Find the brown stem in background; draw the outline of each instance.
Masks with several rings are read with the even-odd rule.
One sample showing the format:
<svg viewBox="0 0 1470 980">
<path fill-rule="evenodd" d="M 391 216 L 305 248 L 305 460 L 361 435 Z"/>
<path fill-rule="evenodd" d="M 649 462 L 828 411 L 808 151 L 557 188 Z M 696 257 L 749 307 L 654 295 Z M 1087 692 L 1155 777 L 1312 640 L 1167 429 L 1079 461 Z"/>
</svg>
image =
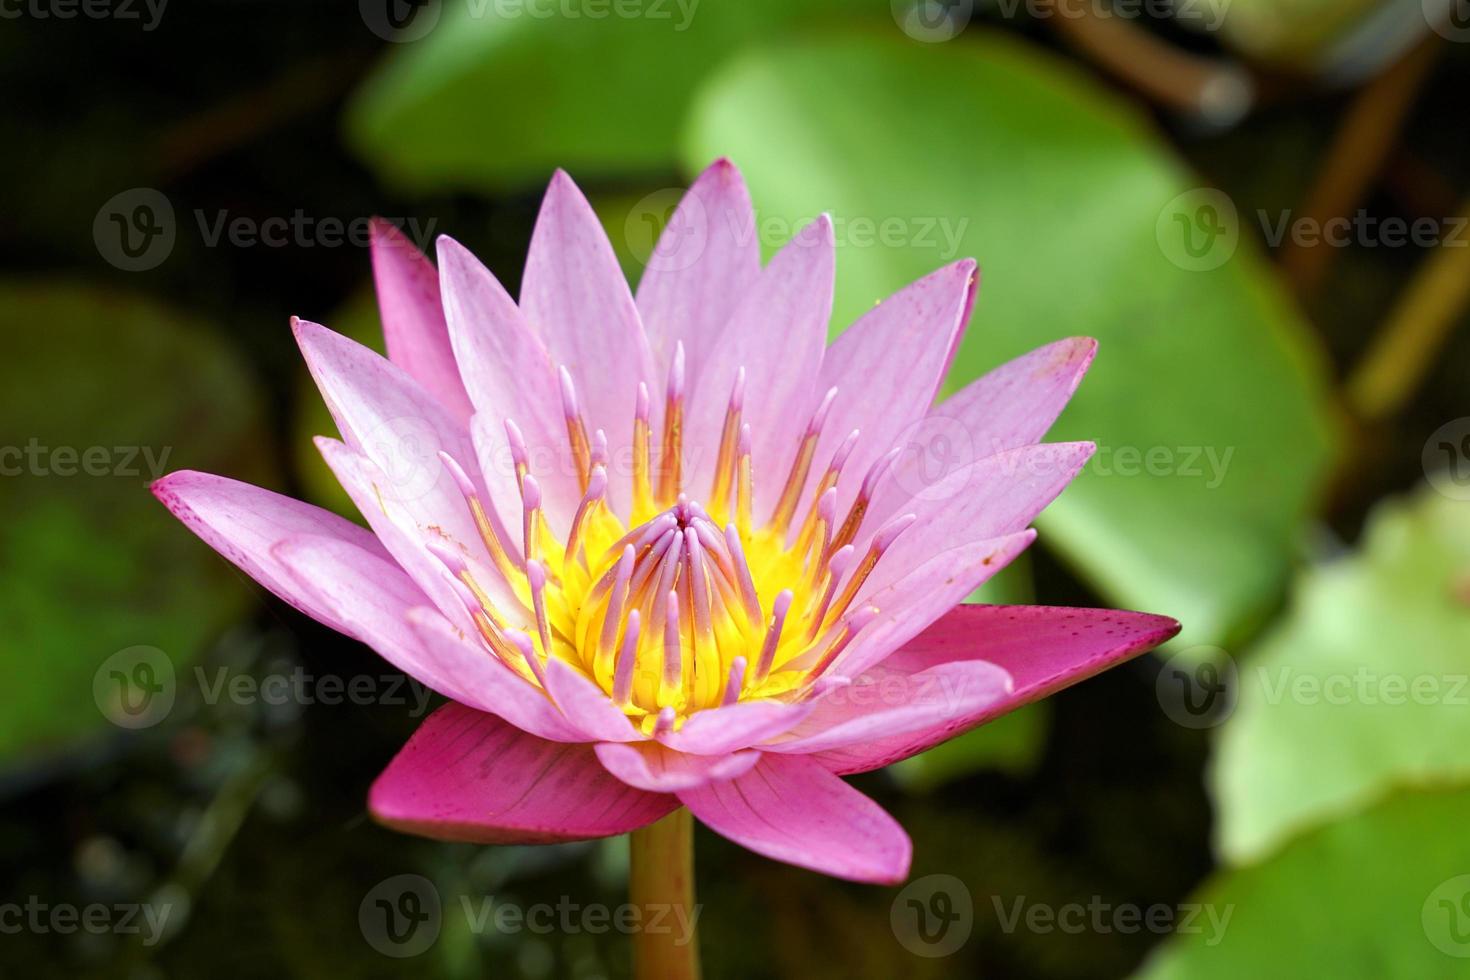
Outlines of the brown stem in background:
<svg viewBox="0 0 1470 980">
<path fill-rule="evenodd" d="M 1410 396 L 1470 303 L 1470 233 L 1465 230 L 1470 218 L 1470 199 L 1461 205 L 1460 217 L 1445 224 L 1453 233 L 1422 263 L 1369 349 L 1347 381 L 1347 398 L 1361 419 L 1378 420 L 1394 414 Z"/>
<path fill-rule="evenodd" d="M 1379 177 L 1390 158 L 1410 108 L 1442 48 L 1439 37 L 1430 36 L 1363 88 L 1346 112 L 1329 148 L 1324 153 L 1324 162 L 1297 218 L 1320 229 L 1331 219 L 1348 215 Z M 1279 262 L 1298 295 L 1311 295 L 1319 287 L 1337 250 L 1322 244 L 1302 245 L 1289 238 L 1282 245 Z"/>
<path fill-rule="evenodd" d="M 1185 52 L 1121 17 L 1100 15 L 1089 4 L 1078 4 L 1048 19 L 1069 44 L 1099 65 L 1159 105 L 1197 115 L 1216 125 L 1229 125 L 1248 113 L 1255 99 L 1254 85 L 1248 72 L 1237 64 Z"/>
</svg>

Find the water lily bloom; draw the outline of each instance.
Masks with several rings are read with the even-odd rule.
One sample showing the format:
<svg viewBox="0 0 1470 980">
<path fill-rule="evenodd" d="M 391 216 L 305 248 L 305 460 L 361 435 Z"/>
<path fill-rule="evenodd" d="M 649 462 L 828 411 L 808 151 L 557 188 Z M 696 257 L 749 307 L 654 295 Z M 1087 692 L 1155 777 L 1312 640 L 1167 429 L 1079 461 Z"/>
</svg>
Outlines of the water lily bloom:
<svg viewBox="0 0 1470 980">
<path fill-rule="evenodd" d="M 369 527 L 262 489 L 199 472 L 176 472 L 155 484 L 155 494 L 204 540 L 290 605 L 361 642 L 447 698 L 371 787 L 370 812 L 385 825 L 438 839 L 492 843 L 559 842 L 634 832 L 683 806 L 716 832 L 762 855 L 847 879 L 891 884 L 907 877 L 912 844 L 898 823 L 840 777 L 889 765 L 1156 645 L 1177 632 L 1174 620 L 1124 611 L 961 604 L 1034 540 L 1031 522 L 1090 458 L 1091 443 L 1040 443 L 1094 357 L 1092 340 L 1064 339 L 1008 363 L 935 403 L 974 303 L 978 270 L 970 259 L 949 264 L 878 304 L 827 346 L 835 247 L 830 220 L 818 218 L 762 266 L 750 201 L 736 168 L 720 160 L 700 176 L 671 218 L 634 296 L 592 208 L 564 173 L 552 178 L 531 242 L 518 302 L 462 245 L 441 237 L 436 267 L 385 223 L 376 227 L 372 253 L 388 358 L 313 323 L 293 321 L 294 333 L 342 436 L 317 445 Z"/>
</svg>

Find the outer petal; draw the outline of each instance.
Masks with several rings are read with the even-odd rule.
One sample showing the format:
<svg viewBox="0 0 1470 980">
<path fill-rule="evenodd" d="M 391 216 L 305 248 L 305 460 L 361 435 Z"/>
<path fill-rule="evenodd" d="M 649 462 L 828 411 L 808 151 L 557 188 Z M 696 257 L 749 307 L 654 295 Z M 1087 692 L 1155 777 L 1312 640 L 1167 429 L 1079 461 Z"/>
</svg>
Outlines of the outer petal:
<svg viewBox="0 0 1470 980">
<path fill-rule="evenodd" d="M 881 521 L 903 505 L 905 498 L 932 488 L 977 460 L 1039 442 L 1065 407 L 1094 357 L 1097 342 L 1089 338 L 1072 338 L 1050 344 L 999 366 L 929 411 L 923 421 L 909 430 L 900 443 L 906 448 L 891 469 L 887 484 L 904 489 L 875 502 L 870 512 L 871 519 Z"/>
<path fill-rule="evenodd" d="M 589 430 L 600 428 L 607 434 L 612 459 L 630 451 L 638 383 L 647 382 L 655 396 L 659 391 L 653 359 L 633 299 L 604 231 L 590 205 L 565 173 L 557 170 L 549 186 L 532 236 L 521 292 L 521 308 L 528 322 L 543 335 L 554 364 L 567 367 L 576 385 Z M 621 494 L 624 481 L 612 480 L 609 488 Z M 614 505 L 627 505 L 614 494 Z"/>
<path fill-rule="evenodd" d="M 777 741 L 761 746 L 762 750 L 790 754 L 806 754 L 930 731 L 977 715 L 1002 702 L 1012 693 L 1012 679 L 1004 669 L 983 661 L 943 662 L 920 672 L 896 670 L 885 661 L 851 684 L 836 689 L 819 699 L 814 714 Z"/>
<path fill-rule="evenodd" d="M 392 224 L 376 217 L 372 222 L 371 253 L 379 308 L 389 357 L 435 397 L 457 420 L 467 421 L 472 411 L 455 362 L 441 305 L 438 273 L 417 247 Z"/>
<path fill-rule="evenodd" d="M 676 794 L 695 816 L 723 836 L 765 856 L 844 879 L 881 884 L 897 884 L 908 875 L 913 846 L 901 826 L 879 806 L 806 756 L 764 756 L 750 772 L 733 780 L 709 783 Z"/>
<path fill-rule="evenodd" d="M 660 742 L 677 751 L 696 755 L 719 756 L 769 740 L 789 730 L 809 714 L 815 707 L 813 702 L 786 703 L 769 700 L 756 700 L 694 712 L 679 729 L 657 737 Z"/>
<path fill-rule="evenodd" d="M 814 408 L 814 392 L 822 361 L 832 304 L 835 248 L 830 218 L 824 215 L 802 230 L 780 250 L 752 285 L 720 335 L 692 388 L 684 446 L 691 497 L 699 498 L 711 485 L 724 419 L 739 368 L 746 368 L 743 420 L 751 426 L 753 467 L 756 474 L 756 518 L 765 518 L 779 496 L 796 451 L 798 439 Z"/>
<path fill-rule="evenodd" d="M 875 495 L 874 508 L 916 514 L 917 522 L 902 532 L 886 552 L 859 594 L 860 599 L 873 594 L 907 574 L 939 552 L 1021 531 L 1065 489 L 1095 451 L 1093 443 L 1062 443 L 1025 446 L 983 459 L 951 473 L 935 486 L 908 487 L 890 481 Z M 868 521 L 858 539 L 859 547 L 865 547 L 877 522 Z M 914 493 L 900 506 L 891 506 L 893 496 Z"/>
<path fill-rule="evenodd" d="M 882 663 L 883 670 L 918 678 L 937 668 L 984 661 L 1005 669 L 1013 677 L 1014 689 L 999 701 L 953 717 L 924 730 L 890 736 L 821 753 L 815 758 L 840 773 L 868 771 L 915 754 L 966 730 L 1085 679 L 1168 640 L 1180 630 L 1177 621 L 1164 617 L 1125 611 L 1014 606 L 960 605 Z"/>
<path fill-rule="evenodd" d="M 673 792 L 693 788 L 709 782 L 733 779 L 745 773 L 759 761 L 760 753 L 753 751 L 742 751 L 720 756 L 698 756 L 673 751 L 655 742 L 636 743 L 602 743 L 595 747 L 599 760 L 616 777 L 634 787 L 652 792 Z"/>
<path fill-rule="evenodd" d="M 858 677 L 923 631 L 1011 561 L 1035 539 L 1035 530 L 1027 530 L 1012 535 L 957 547 L 939 554 L 900 580 L 873 594 L 865 600 L 881 610 L 828 669 L 833 676 Z"/>
<path fill-rule="evenodd" d="M 276 544 L 296 534 L 314 534 L 338 539 L 377 560 L 387 559 L 387 554 L 372 532 L 325 510 L 246 483 L 195 471 L 177 471 L 153 483 L 152 492 L 174 515 L 205 542 L 278 597 L 312 617 L 344 633 L 348 625 L 300 590 L 272 550 Z"/>
<path fill-rule="evenodd" d="M 408 622 L 429 655 L 453 673 L 468 695 L 456 699 L 469 706 L 495 714 L 525 732 L 551 741 L 580 743 L 587 741 L 585 733 L 570 723 L 547 697 L 479 646 L 468 639 L 435 611 L 421 608 L 409 611 Z"/>
<path fill-rule="evenodd" d="M 609 774 L 598 762 L 591 746 L 548 742 L 527 734 L 496 717 L 452 702 L 431 715 L 373 784 L 368 807 L 376 820 L 395 829 L 438 839 L 490 844 L 556 842 L 609 836 L 631 831 L 661 818 L 678 806 L 675 798 L 636 790 Z"/>
<path fill-rule="evenodd" d="M 690 187 L 662 233 L 638 287 L 636 301 L 657 365 L 670 364 L 676 341 L 684 344 L 688 376 L 697 377 L 729 319 L 760 273 L 760 244 L 750 197 L 740 173 L 730 161 L 722 158 L 711 164 Z"/>
<path fill-rule="evenodd" d="M 856 428 L 862 432 L 844 469 L 850 476 L 838 486 L 838 513 L 846 513 L 868 468 L 896 445 L 904 444 L 908 436 L 923 437 L 922 427 L 917 425 L 930 409 L 948 367 L 949 354 L 962 337 L 978 274 L 974 260 L 966 259 L 947 266 L 904 288 L 869 311 L 839 336 L 824 355 L 817 391 L 824 392 L 835 386 L 838 390 L 816 453 L 811 482 L 816 480 L 843 440 Z"/>
<path fill-rule="evenodd" d="M 562 532 L 581 497 L 576 474 L 571 466 L 559 385 L 549 352 L 494 275 L 459 243 L 441 235 L 438 246 L 442 277 L 445 315 L 459 368 L 476 412 L 472 428 L 481 470 L 499 515 L 520 515 L 521 502 L 505 429 L 506 419 L 513 420 L 526 440 L 533 471 L 542 488 L 545 510 L 555 529 Z"/>
</svg>

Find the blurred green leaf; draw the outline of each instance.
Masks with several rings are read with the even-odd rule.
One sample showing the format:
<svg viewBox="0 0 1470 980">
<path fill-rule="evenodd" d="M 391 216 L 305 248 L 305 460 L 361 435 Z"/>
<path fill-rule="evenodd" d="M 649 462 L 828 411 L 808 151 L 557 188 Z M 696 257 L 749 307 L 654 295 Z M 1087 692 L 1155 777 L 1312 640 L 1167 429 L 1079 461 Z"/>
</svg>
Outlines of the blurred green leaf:
<svg viewBox="0 0 1470 980">
<path fill-rule="evenodd" d="M 1221 851 L 1236 861 L 1254 859 L 1303 827 L 1363 807 L 1397 785 L 1470 780 L 1470 592 L 1470 508 L 1425 488 L 1414 498 L 1382 504 L 1369 522 L 1360 553 L 1302 574 L 1291 609 L 1240 669 L 1239 699 L 1234 715 L 1221 730 L 1211 777 L 1219 811 L 1217 830 Z"/>
<path fill-rule="evenodd" d="M 1191 900 L 1204 906 L 1188 933 L 1177 932 L 1145 966 L 1140 975 L 1151 980 L 1258 977 L 1409 978 L 1427 979 L 1465 977 L 1470 943 L 1470 836 L 1465 833 L 1465 814 L 1470 806 L 1470 791 L 1408 792 L 1386 800 L 1359 815 L 1314 831 L 1294 841 L 1269 862 L 1217 875 Z"/>
<path fill-rule="evenodd" d="M 148 483 L 167 472 L 185 468 L 217 471 L 259 481 L 266 457 L 258 391 L 232 350 L 195 322 L 144 299 L 73 284 L 24 284 L 0 283 L 0 331 L 10 340 L 0 366 L 0 417 L 3 421 L 0 498 L 6 517 L 0 524 L 0 650 L 8 675 L 0 708 L 0 756 L 52 746 L 104 724 L 101 701 L 94 697 L 94 676 L 109 657 L 130 647 L 156 647 L 180 671 L 219 627 L 241 610 L 248 595 L 238 575 L 177 522 L 148 492 Z"/>
<path fill-rule="evenodd" d="M 1102 448 L 1088 469 L 1042 518 L 1043 534 L 1112 601 L 1176 616 L 1186 625 L 1181 644 L 1217 641 L 1266 611 L 1285 577 L 1288 558 L 1330 457 L 1334 439 L 1321 362 L 1297 316 L 1247 240 L 1205 235 L 1207 271 L 1193 271 L 1174 219 L 1203 220 L 1200 194 L 1180 196 L 1193 181 L 1141 119 L 1079 73 L 1019 42 L 973 32 L 947 45 L 919 45 L 890 34 L 781 45 L 743 56 L 716 75 L 696 99 L 684 157 L 690 171 L 725 153 L 743 167 L 759 210 L 757 225 L 768 246 L 822 208 L 833 211 L 839 247 L 836 322 L 845 325 L 884 296 L 950 260 L 975 255 L 984 270 L 977 308 L 950 382 L 956 388 L 1002 360 L 1066 335 L 1092 334 L 1102 342 L 1097 362 L 1052 437 L 1095 439 Z"/>
<path fill-rule="evenodd" d="M 348 138 L 360 156 L 389 181 L 414 190 L 437 188 L 500 190 L 543 182 L 555 167 L 565 167 L 580 178 L 672 171 L 677 159 L 677 138 L 693 87 L 719 60 L 748 42 L 780 33 L 807 19 L 864 9 L 888 19 L 887 4 L 872 0 L 854 4 L 831 0 L 639 0 L 611 6 L 603 0 L 567 0 L 558 7 L 530 0 L 523 4 L 445 4 L 442 18 L 423 39 L 400 46 L 358 93 L 347 117 Z"/>
</svg>

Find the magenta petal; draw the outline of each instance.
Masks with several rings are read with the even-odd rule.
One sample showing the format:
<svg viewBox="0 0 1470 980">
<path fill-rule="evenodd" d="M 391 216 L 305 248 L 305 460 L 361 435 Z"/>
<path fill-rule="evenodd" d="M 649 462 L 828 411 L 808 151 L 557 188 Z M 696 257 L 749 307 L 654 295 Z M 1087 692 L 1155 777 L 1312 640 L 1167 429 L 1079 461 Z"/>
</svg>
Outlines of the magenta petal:
<svg viewBox="0 0 1470 980">
<path fill-rule="evenodd" d="M 722 755 L 766 741 L 791 729 L 813 710 L 814 704 L 810 701 L 790 703 L 767 700 L 754 700 L 698 711 L 689 716 L 680 729 L 657 736 L 658 740 L 673 750 L 698 755 Z"/>
<path fill-rule="evenodd" d="M 695 816 L 721 835 L 764 856 L 844 879 L 879 884 L 897 884 L 908 875 L 913 847 L 902 827 L 878 805 L 808 757 L 764 755 L 751 771 L 733 780 L 709 783 L 676 794 Z"/>
<path fill-rule="evenodd" d="M 598 761 L 591 746 L 549 742 L 523 732 L 495 716 L 451 702 L 430 716 L 372 785 L 368 809 L 378 822 L 397 830 L 437 839 L 487 844 L 546 843 L 603 837 L 628 832 L 657 820 L 677 807 L 675 797 L 642 792 L 611 776 Z"/>
<path fill-rule="evenodd" d="M 566 174 L 557 170 L 550 183 L 531 240 L 519 304 L 528 323 L 542 335 L 555 366 L 566 366 L 575 384 L 588 427 L 605 430 L 613 460 L 630 451 L 638 382 L 645 382 L 656 395 L 662 389 L 634 301 L 601 224 L 589 203 Z M 621 494 L 622 480 L 609 484 Z"/>
<path fill-rule="evenodd" d="M 1036 537 L 1033 529 L 996 539 L 964 545 L 940 553 L 898 581 L 873 594 L 866 600 L 880 611 L 828 669 L 833 676 L 858 677 L 935 622 L 1022 552 Z"/>
<path fill-rule="evenodd" d="M 846 773 L 872 770 L 917 753 L 966 730 L 1085 679 L 1168 640 L 1179 631 L 1179 623 L 1166 617 L 1125 611 L 1021 606 L 962 605 L 952 611 L 882 663 L 883 670 L 917 677 L 937 668 L 965 662 L 993 664 L 1011 674 L 1015 688 L 1004 698 L 921 731 L 887 737 L 822 753 L 817 758 L 834 771 Z"/>
<path fill-rule="evenodd" d="M 655 742 L 633 743 L 600 743 L 595 748 L 598 758 L 613 775 L 633 787 L 653 792 L 673 792 L 693 788 L 712 781 L 728 780 L 742 775 L 755 765 L 761 754 L 747 750 L 719 756 L 700 756 L 677 752 Z"/>
<path fill-rule="evenodd" d="M 633 726 L 625 712 L 615 706 L 608 695 L 582 673 L 554 656 L 544 666 L 549 693 L 570 723 L 585 734 L 587 741 L 621 742 L 642 741 L 646 737 Z"/>
<path fill-rule="evenodd" d="M 831 310 L 835 269 L 833 232 L 830 218 L 824 215 L 797 233 L 773 258 L 747 292 L 719 336 L 692 387 L 685 442 L 690 486 L 697 496 L 711 485 L 723 423 L 738 370 L 743 367 L 746 373 L 743 420 L 751 427 L 753 468 L 756 475 L 756 519 L 767 516 L 780 493 L 802 432 L 816 406 L 816 384 L 822 362 Z"/>
<path fill-rule="evenodd" d="M 977 274 L 975 261 L 967 259 L 949 265 L 905 287 L 862 316 L 836 339 L 824 356 L 817 390 L 821 392 L 838 387 L 815 458 L 825 463 L 855 428 L 861 432 L 845 470 L 853 475 L 839 486 L 837 513 L 845 513 L 856 494 L 859 481 L 871 465 L 908 436 L 923 436 L 914 426 L 928 413 L 948 367 L 948 355 L 962 336 Z M 819 478 L 821 470 L 816 467 L 811 480 Z"/>
<path fill-rule="evenodd" d="M 409 612 L 408 621 L 428 654 L 448 673 L 455 677 L 466 695 L 455 699 L 469 706 L 495 714 L 523 731 L 551 741 L 581 743 L 588 741 L 585 733 L 568 721 L 548 697 L 499 661 L 481 645 L 467 638 L 434 610 L 416 609 Z"/>
<path fill-rule="evenodd" d="M 364 528 L 322 509 L 246 483 L 195 471 L 177 471 L 152 484 L 152 492 L 175 516 L 206 543 L 278 597 L 339 631 L 345 627 L 328 611 L 303 594 L 272 551 L 276 544 L 294 535 L 309 534 L 335 538 L 376 559 L 386 559 L 386 554 L 378 540 Z"/>
<path fill-rule="evenodd" d="M 372 220 L 371 249 L 372 263 L 385 342 L 390 360 L 399 365 L 461 422 L 467 422 L 472 410 L 454 358 L 441 305 L 438 274 L 431 263 L 408 238 L 386 220 Z"/>
<path fill-rule="evenodd" d="M 813 753 L 934 730 L 974 717 L 1005 701 L 1012 692 L 1012 681 L 1006 670 L 985 661 L 944 662 L 917 673 L 893 668 L 891 657 L 856 680 L 821 697 L 813 714 L 777 741 L 760 746 L 763 751 L 797 754 Z"/>
<path fill-rule="evenodd" d="M 567 459 L 567 435 L 556 370 L 542 341 L 529 327 L 517 306 L 492 273 L 459 243 L 441 236 L 438 247 L 442 276 L 445 313 L 460 372 L 476 411 L 472 432 L 482 473 L 498 514 L 519 515 L 521 506 L 518 483 L 509 450 L 505 422 L 513 419 L 523 436 L 543 492 L 544 508 L 556 531 L 563 534 L 582 493 L 573 467 L 558 464 Z M 467 468 L 471 460 L 459 460 Z"/>
<path fill-rule="evenodd" d="M 667 370 L 677 341 L 684 344 L 688 376 L 696 378 L 728 320 L 760 273 L 760 244 L 750 197 L 739 171 L 729 160 L 719 159 L 706 169 L 688 190 L 663 231 L 638 286 L 636 300 L 656 363 Z"/>
</svg>

